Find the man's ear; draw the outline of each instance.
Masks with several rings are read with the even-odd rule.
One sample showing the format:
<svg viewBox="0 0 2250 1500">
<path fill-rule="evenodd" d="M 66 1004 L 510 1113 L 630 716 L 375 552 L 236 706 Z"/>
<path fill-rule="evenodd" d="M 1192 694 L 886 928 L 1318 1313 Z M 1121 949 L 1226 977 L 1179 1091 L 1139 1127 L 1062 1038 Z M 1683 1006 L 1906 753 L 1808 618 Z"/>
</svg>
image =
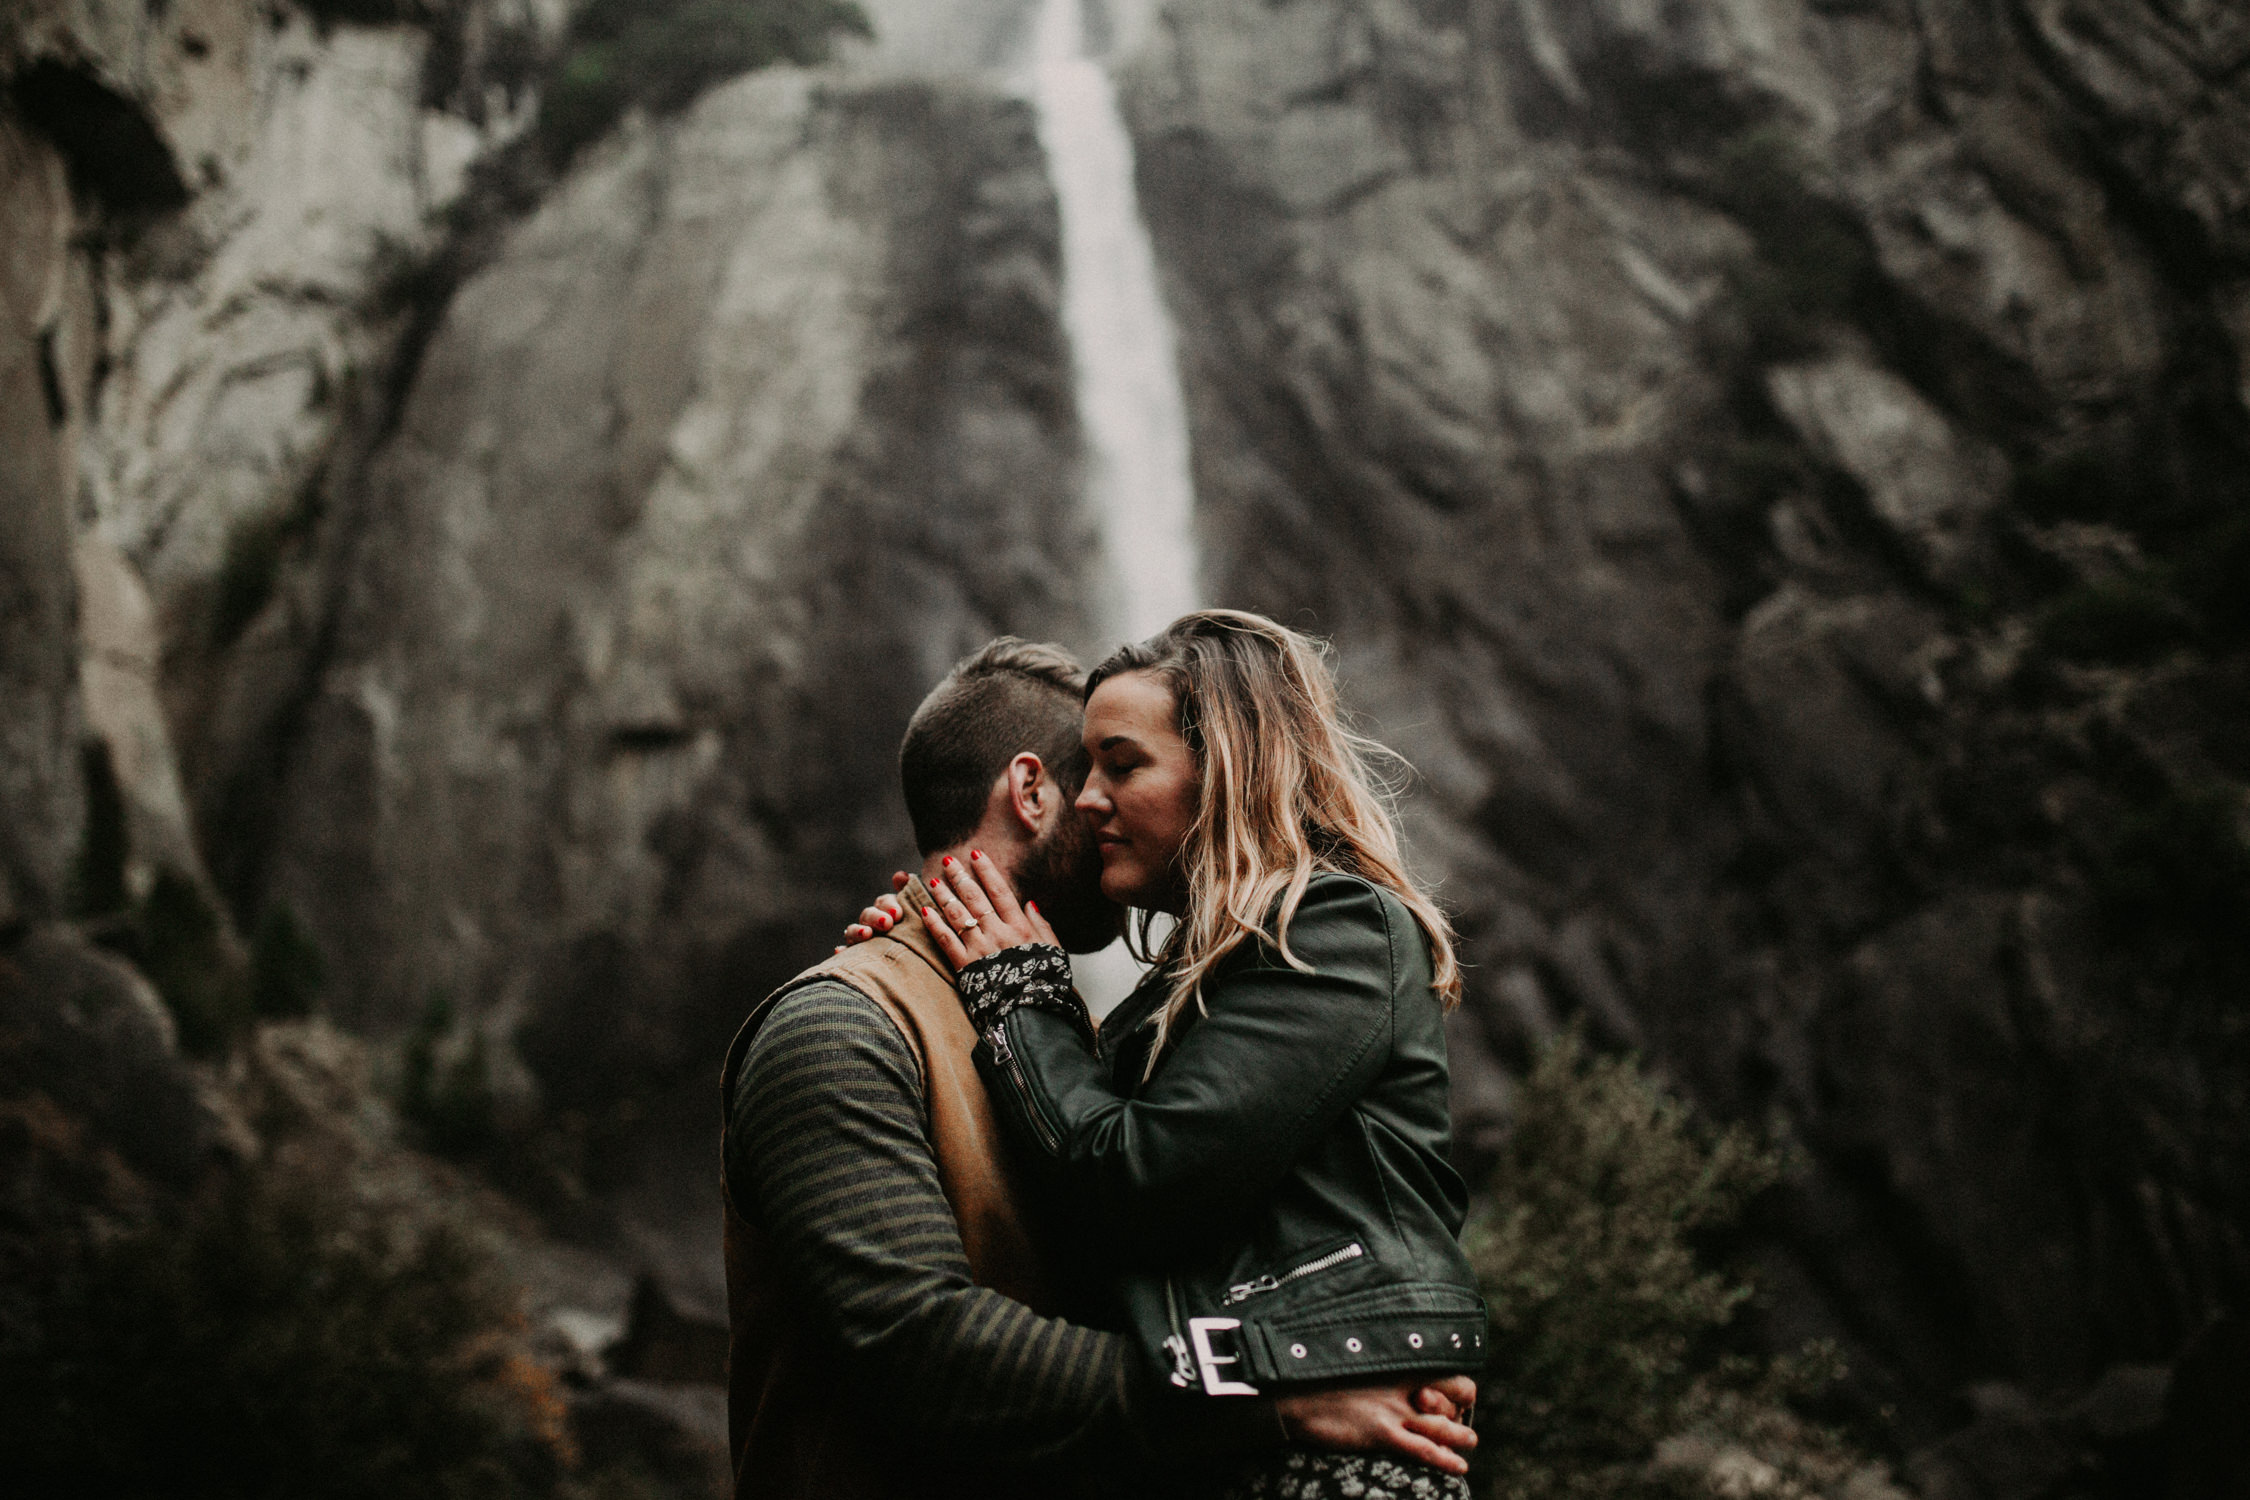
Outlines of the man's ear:
<svg viewBox="0 0 2250 1500">
<path fill-rule="evenodd" d="M 1029 752 L 1021 752 L 1010 761 L 1006 774 L 1006 787 L 1012 816 L 1028 834 L 1035 837 L 1042 832 L 1058 793 L 1039 756 Z"/>
</svg>

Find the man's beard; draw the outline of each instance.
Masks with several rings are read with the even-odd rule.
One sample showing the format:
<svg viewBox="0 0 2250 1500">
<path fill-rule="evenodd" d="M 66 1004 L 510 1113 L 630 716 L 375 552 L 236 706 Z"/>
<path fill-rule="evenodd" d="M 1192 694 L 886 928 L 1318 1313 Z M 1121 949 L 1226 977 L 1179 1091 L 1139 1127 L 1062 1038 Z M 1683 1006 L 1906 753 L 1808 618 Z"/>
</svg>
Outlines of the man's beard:
<svg viewBox="0 0 2250 1500">
<path fill-rule="evenodd" d="M 1100 888 L 1101 865 L 1099 848 L 1089 823 L 1068 811 L 1025 852 L 1013 876 L 1020 898 L 1035 902 L 1067 952 L 1091 954 L 1106 947 L 1123 933 L 1126 910 L 1102 895 Z"/>
</svg>

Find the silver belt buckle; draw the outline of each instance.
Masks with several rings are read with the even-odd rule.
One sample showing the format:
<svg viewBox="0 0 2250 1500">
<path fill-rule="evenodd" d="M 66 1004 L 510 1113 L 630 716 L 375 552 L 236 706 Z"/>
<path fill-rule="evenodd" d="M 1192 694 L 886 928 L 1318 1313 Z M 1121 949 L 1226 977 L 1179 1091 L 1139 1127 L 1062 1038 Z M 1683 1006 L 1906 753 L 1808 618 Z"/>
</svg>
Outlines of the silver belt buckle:
<svg viewBox="0 0 2250 1500">
<path fill-rule="evenodd" d="M 1237 1332 L 1241 1326 L 1239 1318 L 1196 1317 L 1188 1319 L 1188 1328 L 1204 1390 L 1209 1395 L 1258 1395 L 1258 1388 L 1246 1382 L 1228 1379 L 1221 1374 L 1220 1367 L 1239 1365 L 1239 1355 L 1222 1355 L 1213 1348 L 1213 1334 Z"/>
</svg>

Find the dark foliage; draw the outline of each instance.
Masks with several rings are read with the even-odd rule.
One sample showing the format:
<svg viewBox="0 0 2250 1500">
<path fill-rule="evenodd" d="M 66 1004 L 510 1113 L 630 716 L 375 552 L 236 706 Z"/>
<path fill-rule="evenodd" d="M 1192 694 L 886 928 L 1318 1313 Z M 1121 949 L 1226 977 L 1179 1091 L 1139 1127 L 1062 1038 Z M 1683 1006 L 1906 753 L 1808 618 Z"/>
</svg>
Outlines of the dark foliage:
<svg viewBox="0 0 2250 1500">
<path fill-rule="evenodd" d="M 132 960 L 154 985 L 175 1020 L 182 1049 L 199 1056 L 223 1055 L 256 1019 L 299 1019 L 313 1014 L 326 980 L 326 963 L 318 945 L 285 902 L 268 907 L 246 955 L 230 931 L 223 914 L 195 880 L 169 867 L 161 869 L 146 896 L 119 919 L 95 929 L 102 942 Z"/>
<path fill-rule="evenodd" d="M 2232 650 L 2250 639 L 2250 477 L 2241 471 L 2242 454 L 2250 453 L 2250 428 L 2235 416 L 2196 424 L 2186 433 L 2176 430 L 2176 412 L 2127 421 L 2118 430 L 2057 448 L 2022 465 L 2013 498 L 2024 513 L 2040 521 L 2082 521 L 2114 526 L 2135 539 L 2151 560 L 2146 572 L 2119 589 L 2133 592 L 2132 604 L 2145 634 L 2160 614 L 2170 619 L 2169 640 L 2190 638 L 2210 650 Z M 2183 392 L 2179 403 L 2193 410 L 2197 402 Z M 2120 598 L 2105 604 L 2114 621 Z"/>
<path fill-rule="evenodd" d="M 193 1054 L 211 1055 L 223 1052 L 251 1019 L 240 952 L 229 939 L 223 915 L 193 879 L 165 867 L 135 911 L 131 930 L 123 945 L 157 989 L 176 1020 L 181 1047 Z"/>
<path fill-rule="evenodd" d="M 422 0 L 297 0 L 302 9 L 322 25 L 347 24 L 374 26 L 420 23 L 431 19 L 433 7 Z"/>
<path fill-rule="evenodd" d="M 209 630 L 212 646 L 223 649 L 235 642 L 274 597 L 291 550 L 309 536 L 319 516 L 318 489 L 308 488 L 289 506 L 243 517 L 232 526 L 211 597 Z M 316 402 L 324 393 L 315 391 Z"/>
<path fill-rule="evenodd" d="M 322 951 L 286 902 L 275 902 L 261 919 L 252 945 L 250 976 L 250 1011 L 260 1019 L 295 1019 L 312 1015 L 327 978 L 326 964 Z"/>
<path fill-rule="evenodd" d="M 2224 787 L 2208 787 L 2172 793 L 2122 809 L 2087 831 L 2085 853 L 2095 889 L 2109 918 L 2132 933 L 2154 932 L 2183 940 L 2201 959 L 2250 971 L 2250 848 L 2239 831 L 2240 797 Z"/>
<path fill-rule="evenodd" d="M 1855 218 L 1815 187 L 1816 173 L 1789 127 L 1771 123 L 1743 131 L 1719 145 L 1704 192 L 1718 206 L 1737 218 L 1753 236 L 1758 255 L 1733 271 L 1734 303 L 1742 318 L 1753 356 L 1762 360 L 1798 357 L 1821 348 L 1827 325 L 1849 317 L 1873 295 L 1877 281 L 1875 256 Z"/>
<path fill-rule="evenodd" d="M 215 589 L 211 629 L 213 644 L 222 647 L 232 643 L 272 598 L 282 559 L 283 529 L 275 520 L 262 518 L 237 526 L 229 537 Z"/>
<path fill-rule="evenodd" d="M 560 1405 L 539 1371 L 512 1353 L 513 1297 L 463 1238 L 447 1229 L 379 1220 L 311 1181 L 244 1179 L 213 1195 L 178 1224 L 130 1235 L 21 1289 L 0 1343 L 0 1470 L 15 1493 L 256 1497 L 498 1500 L 552 1492 L 568 1451 Z"/>
<path fill-rule="evenodd" d="M 2191 638 L 2194 623 L 2182 601 L 2151 576 L 2143 575 L 2081 586 L 2057 597 L 2044 607 L 2038 623 L 2038 646 L 2064 659 L 2125 664 L 2146 661 Z"/>
<path fill-rule="evenodd" d="M 81 767 L 85 792 L 85 818 L 80 847 L 74 863 L 71 906 L 75 916 L 99 917 L 120 911 L 129 903 L 124 871 L 129 851 L 129 835 L 123 798 L 107 742 L 91 738 L 81 745 Z"/>
<path fill-rule="evenodd" d="M 464 1037 L 456 1034 L 456 1014 L 451 997 L 442 991 L 432 995 L 406 1047 L 398 1101 L 402 1115 L 420 1131 L 430 1149 L 450 1157 L 474 1156 L 493 1145 L 497 1136 L 495 1105 L 483 1035 L 472 1027 Z"/>
<path fill-rule="evenodd" d="M 1814 1487 L 1833 1483 L 1866 1464 L 1833 1434 L 1794 1417 L 1786 1405 L 1840 1373 L 1823 1349 L 1784 1361 L 1727 1356 L 1717 1339 L 1752 1289 L 1711 1261 L 1705 1243 L 1783 1174 L 1785 1156 L 1740 1127 L 1707 1132 L 1628 1059 L 1592 1057 L 1568 1038 L 1550 1049 L 1524 1087 L 1513 1132 L 1491 1179 L 1491 1205 L 1465 1237 L 1493 1314 L 1495 1358 L 1482 1383 L 1480 1467 L 1488 1494 L 1508 1500 L 1619 1497 L 1701 1490 L 1702 1474 L 1666 1477 L 1649 1466 L 1661 1440 L 1695 1433 L 1753 1452 L 1780 1477 Z"/>
<path fill-rule="evenodd" d="M 568 42 L 550 70 L 541 99 L 537 134 L 550 160 L 560 166 L 635 107 L 659 114 L 680 110 L 714 83 L 775 63 L 811 64 L 824 60 L 836 35 L 869 35 L 865 15 L 849 0 L 592 0 L 575 18 Z"/>
</svg>

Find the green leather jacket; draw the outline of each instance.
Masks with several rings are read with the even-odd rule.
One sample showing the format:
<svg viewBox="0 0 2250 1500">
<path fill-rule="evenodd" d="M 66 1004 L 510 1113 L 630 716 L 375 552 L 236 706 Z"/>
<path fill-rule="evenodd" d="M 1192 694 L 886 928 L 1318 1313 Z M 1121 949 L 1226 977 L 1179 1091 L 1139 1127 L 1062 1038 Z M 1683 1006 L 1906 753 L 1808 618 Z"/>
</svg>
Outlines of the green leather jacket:
<svg viewBox="0 0 2250 1500">
<path fill-rule="evenodd" d="M 1486 1311 L 1457 1237 L 1466 1211 L 1466 1187 L 1449 1163 L 1448 1071 L 1442 1017 L 1424 936 L 1393 894 L 1356 877 L 1325 873 L 1311 883 L 1288 933 L 1289 948 L 1311 971 L 1293 969 L 1269 946 L 1244 944 L 1204 984 L 1205 1015 L 1187 1012 L 1152 1077 L 1143 1078 L 1166 983 L 1154 973 L 1105 1021 L 1093 1049 L 1066 1019 L 1039 1009 L 1017 1008 L 985 1032 L 976 1060 L 1010 1130 L 1047 1169 L 1086 1246 L 1110 1258 L 1134 1332 L 1167 1378 L 1220 1396 L 1296 1382 L 1476 1370 L 1485 1364 Z"/>
</svg>

